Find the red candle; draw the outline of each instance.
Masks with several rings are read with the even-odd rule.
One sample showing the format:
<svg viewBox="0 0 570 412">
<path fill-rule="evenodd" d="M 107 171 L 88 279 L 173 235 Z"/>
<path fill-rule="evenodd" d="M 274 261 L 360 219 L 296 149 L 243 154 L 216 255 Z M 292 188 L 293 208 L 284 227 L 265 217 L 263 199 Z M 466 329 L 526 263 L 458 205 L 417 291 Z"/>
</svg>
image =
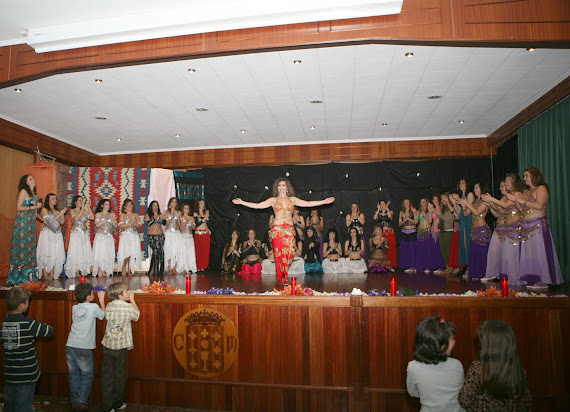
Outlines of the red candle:
<svg viewBox="0 0 570 412">
<path fill-rule="evenodd" d="M 86 281 L 86 277 L 85 275 L 81 275 L 80 280 L 81 283 L 85 283 Z"/>
<path fill-rule="evenodd" d="M 291 284 L 292 291 L 291 289 L 292 295 L 297 295 L 297 282 L 296 277 L 292 277 Z"/>
<path fill-rule="evenodd" d="M 396 296 L 396 291 L 397 283 L 396 276 L 392 276 L 390 281 L 391 295 L 392 296 Z"/>
<path fill-rule="evenodd" d="M 508 277 L 502 277 L 501 280 L 502 293 L 502 297 L 508 297 Z"/>
<path fill-rule="evenodd" d="M 186 294 L 191 294 L 191 276 L 186 276 Z"/>
</svg>

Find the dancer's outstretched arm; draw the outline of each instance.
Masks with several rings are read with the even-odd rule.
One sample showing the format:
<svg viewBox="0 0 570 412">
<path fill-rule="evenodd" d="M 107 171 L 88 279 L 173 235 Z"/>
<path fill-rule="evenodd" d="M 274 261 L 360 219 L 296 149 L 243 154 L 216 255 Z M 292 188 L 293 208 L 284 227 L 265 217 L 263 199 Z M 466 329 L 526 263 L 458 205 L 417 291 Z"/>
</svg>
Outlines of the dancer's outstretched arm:
<svg viewBox="0 0 570 412">
<path fill-rule="evenodd" d="M 317 201 L 307 201 L 300 199 L 296 197 L 292 197 L 290 198 L 294 205 L 302 207 L 313 207 L 320 206 L 326 204 L 330 204 L 334 202 L 336 198 L 332 197 L 329 197 L 323 200 Z"/>
<path fill-rule="evenodd" d="M 276 198 L 272 197 L 270 198 L 265 200 L 265 201 L 258 203 L 256 203 L 244 201 L 240 198 L 236 198 L 231 201 L 235 204 L 242 205 L 250 208 L 257 209 L 263 209 L 271 207 L 274 203 Z"/>
</svg>

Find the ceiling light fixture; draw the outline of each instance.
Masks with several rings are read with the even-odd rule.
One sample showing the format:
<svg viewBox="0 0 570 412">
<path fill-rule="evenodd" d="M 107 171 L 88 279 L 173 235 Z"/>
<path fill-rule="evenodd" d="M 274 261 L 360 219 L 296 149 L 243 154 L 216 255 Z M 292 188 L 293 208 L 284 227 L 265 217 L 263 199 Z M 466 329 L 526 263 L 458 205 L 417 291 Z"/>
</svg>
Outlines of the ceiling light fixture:
<svg viewBox="0 0 570 412">
<path fill-rule="evenodd" d="M 389 125 L 386 123 L 382 123 L 383 128 L 384 127 L 387 127 Z"/>
<path fill-rule="evenodd" d="M 301 64 L 303 62 L 300 60 L 294 60 L 293 63 L 297 65 Z"/>
<path fill-rule="evenodd" d="M 428 99 L 433 100 L 440 99 L 443 97 L 439 95 L 431 95 L 427 97 Z"/>
<path fill-rule="evenodd" d="M 188 72 L 193 73 L 197 72 L 196 71 L 195 69 L 191 68 L 190 69 L 189 67 Z"/>
<path fill-rule="evenodd" d="M 311 100 L 310 103 L 315 104 L 321 104 L 323 101 L 322 100 L 314 99 L 315 100 Z"/>
<path fill-rule="evenodd" d="M 95 119 L 98 120 L 107 120 L 107 118 L 102 116 L 96 116 Z"/>
<path fill-rule="evenodd" d="M 13 90 L 17 93 L 23 92 L 22 91 L 22 89 L 18 88 L 16 88 Z"/>
<path fill-rule="evenodd" d="M 103 82 L 103 80 L 101 79 L 95 79 L 95 83 L 99 83 L 98 84 Z"/>
<path fill-rule="evenodd" d="M 459 119 L 458 123 L 462 124 L 466 122 L 464 120 L 460 120 Z"/>
<path fill-rule="evenodd" d="M 316 127 L 313 125 L 311 126 L 310 127 L 311 130 L 315 130 Z"/>
<path fill-rule="evenodd" d="M 198 108 L 196 110 L 200 112 L 204 112 L 208 111 L 208 109 L 203 107 Z"/>
<path fill-rule="evenodd" d="M 245 129 L 241 129 L 240 131 L 242 134 L 246 133 L 246 130 Z"/>
<path fill-rule="evenodd" d="M 529 47 L 525 49 L 529 52 L 532 52 L 536 50 L 535 47 Z"/>
<path fill-rule="evenodd" d="M 116 142 L 119 142 L 123 139 L 120 138 L 115 139 L 118 141 Z"/>
<path fill-rule="evenodd" d="M 177 138 L 181 137 L 181 135 L 177 133 L 176 135 L 175 133 L 175 137 Z"/>
<path fill-rule="evenodd" d="M 406 57 L 410 58 L 414 56 L 414 53 L 412 52 L 407 52 L 406 54 L 405 52 L 405 57 Z"/>
</svg>

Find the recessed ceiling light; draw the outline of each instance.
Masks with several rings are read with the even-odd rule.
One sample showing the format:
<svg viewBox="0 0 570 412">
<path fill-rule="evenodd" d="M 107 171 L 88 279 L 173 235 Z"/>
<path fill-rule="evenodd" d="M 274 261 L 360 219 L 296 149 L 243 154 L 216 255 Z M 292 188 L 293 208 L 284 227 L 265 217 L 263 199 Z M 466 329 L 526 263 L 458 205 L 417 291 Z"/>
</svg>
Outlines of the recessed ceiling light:
<svg viewBox="0 0 570 412">
<path fill-rule="evenodd" d="M 101 79 L 95 79 L 95 83 L 101 83 L 104 81 Z"/>
<path fill-rule="evenodd" d="M 314 99 L 315 100 L 311 100 L 310 103 L 315 104 L 321 104 L 323 101 L 322 100 Z"/>
<path fill-rule="evenodd" d="M 409 57 L 410 58 L 414 56 L 414 53 L 412 52 L 407 52 L 406 54 L 405 52 L 405 57 Z"/>
<path fill-rule="evenodd" d="M 439 95 L 431 95 L 426 98 L 433 100 L 437 99 L 441 99 L 443 97 Z"/>
<path fill-rule="evenodd" d="M 536 50 L 534 47 L 529 47 L 525 49 L 529 52 L 532 52 Z"/>
<path fill-rule="evenodd" d="M 246 130 L 245 129 L 241 129 L 240 131 L 242 134 L 246 133 Z"/>
<path fill-rule="evenodd" d="M 200 108 L 195 109 L 200 112 L 204 112 L 208 111 L 208 109 L 204 107 L 200 107 Z"/>
<path fill-rule="evenodd" d="M 191 68 L 190 69 L 189 67 L 188 72 L 193 73 L 197 72 L 196 71 L 195 69 Z"/>
<path fill-rule="evenodd" d="M 296 59 L 298 60 L 294 60 L 293 63 L 298 65 L 299 64 L 303 63 L 301 62 L 303 61 Z"/>
<path fill-rule="evenodd" d="M 16 88 L 13 90 L 17 93 L 23 92 L 22 91 L 22 89 L 18 88 Z"/>
<path fill-rule="evenodd" d="M 384 127 L 387 127 L 389 125 L 386 123 L 382 123 L 383 128 Z"/>
<path fill-rule="evenodd" d="M 461 124 L 466 123 L 464 122 L 466 121 L 462 120 L 457 121 Z"/>
<path fill-rule="evenodd" d="M 177 138 L 181 137 L 181 135 L 177 133 L 176 135 L 175 133 L 175 137 Z"/>
<path fill-rule="evenodd" d="M 310 127 L 311 130 L 315 130 L 316 127 L 313 125 L 311 126 Z"/>
<path fill-rule="evenodd" d="M 107 120 L 107 118 L 102 116 L 96 116 L 95 119 L 98 120 Z"/>
<path fill-rule="evenodd" d="M 116 142 L 119 142 L 123 139 L 120 138 L 115 139 L 118 141 Z"/>
</svg>

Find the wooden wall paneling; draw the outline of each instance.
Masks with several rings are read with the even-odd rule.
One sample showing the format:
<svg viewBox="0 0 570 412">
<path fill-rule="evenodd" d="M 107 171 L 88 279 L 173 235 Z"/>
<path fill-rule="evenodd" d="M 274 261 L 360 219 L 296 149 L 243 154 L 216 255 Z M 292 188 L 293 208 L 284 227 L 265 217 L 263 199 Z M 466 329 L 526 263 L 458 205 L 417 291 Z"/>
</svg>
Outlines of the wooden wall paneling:
<svg viewBox="0 0 570 412">
<path fill-rule="evenodd" d="M 0 163 L 0 174 L 2 185 L 4 195 L 0 197 L 0 213 L 10 218 L 16 217 L 16 207 L 18 192 L 18 186 L 20 178 L 23 174 L 24 169 L 34 163 L 34 155 L 4 146 L 0 146 L 0 159 L 3 159 Z"/>
</svg>

